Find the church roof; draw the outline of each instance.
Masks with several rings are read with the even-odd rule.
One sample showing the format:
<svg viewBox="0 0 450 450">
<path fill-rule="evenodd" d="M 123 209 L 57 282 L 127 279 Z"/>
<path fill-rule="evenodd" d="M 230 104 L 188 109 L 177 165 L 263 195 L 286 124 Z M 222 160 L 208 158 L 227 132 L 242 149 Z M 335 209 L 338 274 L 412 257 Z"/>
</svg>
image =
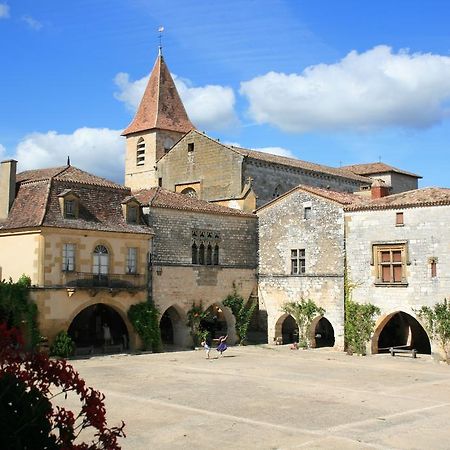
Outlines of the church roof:
<svg viewBox="0 0 450 450">
<path fill-rule="evenodd" d="M 123 214 L 121 202 L 127 197 L 131 195 L 130 189 L 100 177 L 91 174 L 71 166 L 65 166 L 56 168 L 32 170 L 17 174 L 16 196 L 7 219 L 0 224 L 0 231 L 24 228 L 49 227 L 86 230 L 105 231 L 129 233 L 152 234 L 152 230 L 145 224 L 130 224 L 126 222 Z M 65 218 L 61 212 L 60 196 L 69 192 L 73 194 L 79 199 L 78 218 Z"/>
<path fill-rule="evenodd" d="M 405 171 L 381 162 L 374 162 L 376 163 L 357 164 L 353 165 L 343 166 L 342 169 L 347 170 L 359 175 L 368 175 L 379 174 L 389 172 L 394 172 L 410 176 L 417 178 L 422 178 L 421 176 L 410 172 Z"/>
<path fill-rule="evenodd" d="M 355 204 L 365 203 L 369 200 L 361 196 L 350 193 L 340 192 L 322 188 L 316 187 L 301 184 L 286 192 L 275 199 L 257 209 L 257 213 L 267 207 L 272 205 L 295 192 L 299 191 L 303 191 L 334 202 L 343 205 L 343 206 Z"/>
<path fill-rule="evenodd" d="M 417 189 L 391 195 L 368 201 L 364 203 L 348 205 L 345 209 L 346 211 L 369 210 L 373 210 L 394 209 L 410 207 L 418 207 L 439 206 L 450 205 L 450 188 L 426 187 L 428 188 Z"/>
<path fill-rule="evenodd" d="M 125 136 L 130 134 L 155 128 L 159 129 L 170 130 L 182 133 L 186 133 L 195 128 L 188 117 L 169 70 L 164 60 L 162 55 L 158 55 L 150 76 L 146 89 L 134 118 L 128 127 L 123 131 L 122 135 Z"/>
<path fill-rule="evenodd" d="M 313 172 L 317 172 L 349 179 L 359 182 L 370 184 L 370 180 L 363 176 L 342 168 L 336 168 L 292 158 L 281 156 L 259 151 L 241 148 L 233 146 L 229 146 L 227 147 L 246 157 L 262 161 L 293 167 Z"/>
<path fill-rule="evenodd" d="M 246 217 L 255 217 L 254 215 L 240 210 L 219 205 L 202 200 L 179 193 L 177 193 L 158 187 L 147 189 L 145 189 L 133 192 L 135 198 L 144 206 L 182 210 L 227 215 Z"/>
</svg>

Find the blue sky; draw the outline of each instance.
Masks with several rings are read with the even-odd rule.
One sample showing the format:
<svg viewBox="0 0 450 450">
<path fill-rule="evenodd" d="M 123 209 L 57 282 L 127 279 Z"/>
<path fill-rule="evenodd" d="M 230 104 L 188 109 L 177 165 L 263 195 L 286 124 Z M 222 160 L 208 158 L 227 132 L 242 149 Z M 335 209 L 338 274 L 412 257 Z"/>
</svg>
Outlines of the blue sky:
<svg viewBox="0 0 450 450">
<path fill-rule="evenodd" d="M 245 147 L 263 149 L 333 166 L 379 160 L 422 175 L 422 186 L 450 186 L 447 175 L 449 169 L 450 113 L 450 4 L 446 1 L 399 0 L 366 2 L 345 0 L 246 0 L 79 0 L 72 2 L 49 0 L 0 0 L 0 158 L 17 158 L 21 169 L 63 165 L 69 153 L 73 165 L 122 182 L 124 142 L 118 135 L 129 123 L 157 53 L 159 25 L 164 25 L 163 52 L 194 124 L 213 137 Z"/>
</svg>

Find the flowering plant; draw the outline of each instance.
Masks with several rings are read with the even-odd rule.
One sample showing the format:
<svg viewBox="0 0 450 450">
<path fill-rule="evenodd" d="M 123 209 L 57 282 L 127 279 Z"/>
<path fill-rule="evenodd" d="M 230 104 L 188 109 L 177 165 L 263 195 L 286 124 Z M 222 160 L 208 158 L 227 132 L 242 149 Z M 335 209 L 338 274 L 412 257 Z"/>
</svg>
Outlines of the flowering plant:
<svg viewBox="0 0 450 450">
<path fill-rule="evenodd" d="M 32 353 L 23 351 L 23 341 L 18 329 L 9 329 L 5 323 L 0 323 L 0 435 L 5 448 L 38 448 L 79 450 L 120 449 L 117 439 L 124 436 L 124 422 L 118 427 L 108 428 L 103 394 L 85 384 L 73 367 L 64 360 L 51 360 L 44 353 Z M 59 395 L 67 396 L 70 391 L 74 393 L 80 398 L 81 408 L 77 414 L 63 407 L 54 405 L 52 401 Z M 91 427 L 95 429 L 95 440 L 89 443 L 74 443 L 83 430 Z"/>
</svg>

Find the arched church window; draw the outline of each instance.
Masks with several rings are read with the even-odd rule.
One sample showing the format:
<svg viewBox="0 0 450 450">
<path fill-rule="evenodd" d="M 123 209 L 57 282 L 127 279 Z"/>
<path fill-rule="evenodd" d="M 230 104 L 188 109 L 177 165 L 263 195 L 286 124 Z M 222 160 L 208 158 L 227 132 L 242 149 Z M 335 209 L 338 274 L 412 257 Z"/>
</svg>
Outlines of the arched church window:
<svg viewBox="0 0 450 450">
<path fill-rule="evenodd" d="M 198 264 L 198 248 L 195 242 L 194 242 L 192 246 L 192 264 Z"/>
<path fill-rule="evenodd" d="M 213 263 L 215 265 L 219 265 L 219 246 L 216 244 L 214 248 Z"/>
<path fill-rule="evenodd" d="M 206 265 L 212 265 L 212 246 L 209 244 L 208 243 L 207 250 L 206 261 Z"/>
<path fill-rule="evenodd" d="M 203 243 L 202 243 L 199 248 L 198 261 L 198 262 L 200 265 L 204 265 L 205 263 L 205 247 Z"/>
<path fill-rule="evenodd" d="M 136 165 L 139 166 L 144 165 L 145 161 L 145 149 L 146 145 L 144 139 L 141 137 L 138 141 L 137 146 L 136 161 Z"/>
<path fill-rule="evenodd" d="M 181 191 L 181 194 L 188 196 L 188 197 L 197 198 L 197 193 L 194 188 L 188 187 Z"/>
</svg>

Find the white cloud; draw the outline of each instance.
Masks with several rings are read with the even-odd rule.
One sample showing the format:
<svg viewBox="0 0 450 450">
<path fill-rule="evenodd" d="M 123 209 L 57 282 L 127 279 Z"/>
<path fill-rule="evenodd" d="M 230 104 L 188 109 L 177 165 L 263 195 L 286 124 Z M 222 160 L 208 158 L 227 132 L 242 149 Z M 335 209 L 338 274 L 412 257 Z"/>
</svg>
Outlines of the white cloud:
<svg viewBox="0 0 450 450">
<path fill-rule="evenodd" d="M 0 19 L 6 19 L 10 17 L 10 9 L 8 4 L 4 3 L 0 3 Z"/>
<path fill-rule="evenodd" d="M 43 26 L 43 24 L 29 15 L 26 15 L 21 18 L 22 22 L 23 21 L 32 29 L 36 31 L 39 31 Z"/>
<path fill-rule="evenodd" d="M 288 74 L 271 72 L 241 84 L 240 93 L 248 98 L 250 104 L 249 115 L 259 123 L 268 123 L 288 132 L 301 132 L 317 130 L 361 130 L 394 126 L 414 128 L 429 127 L 441 121 L 449 115 L 450 86 L 450 57 L 430 54 L 411 53 L 406 49 L 394 54 L 390 47 L 379 46 L 360 54 L 354 50 L 336 64 L 321 64 L 309 67 L 300 74 Z"/>
<path fill-rule="evenodd" d="M 32 133 L 24 137 L 18 144 L 15 157 L 18 161 L 20 171 L 25 170 L 49 167 L 65 166 L 68 156 L 70 156 L 71 164 L 81 169 L 112 180 L 118 182 L 123 182 L 123 174 L 125 147 L 125 140 L 119 136 L 121 131 L 104 128 L 84 128 L 76 129 L 72 134 L 60 134 L 55 131 L 50 131 L 46 133 Z"/>
<path fill-rule="evenodd" d="M 291 158 L 296 158 L 294 154 L 289 150 L 281 147 L 263 147 L 253 149 L 258 151 L 272 154 Z"/>
<path fill-rule="evenodd" d="M 4 159 L 6 154 L 6 149 L 1 143 L 0 145 L 0 161 Z"/>
<path fill-rule="evenodd" d="M 233 89 L 226 86 L 214 85 L 208 85 L 201 87 L 192 87 L 189 81 L 172 75 L 178 91 L 185 107 L 189 117 L 195 126 L 201 130 L 217 130 L 226 129 L 235 126 L 238 122 L 234 109 L 235 101 L 235 97 Z M 145 89 L 148 80 L 148 76 L 134 81 L 130 80 L 129 74 L 125 73 L 118 73 L 114 79 L 115 83 L 120 90 L 114 94 L 116 99 L 125 103 L 126 107 L 133 112 L 136 111 Z"/>
</svg>

